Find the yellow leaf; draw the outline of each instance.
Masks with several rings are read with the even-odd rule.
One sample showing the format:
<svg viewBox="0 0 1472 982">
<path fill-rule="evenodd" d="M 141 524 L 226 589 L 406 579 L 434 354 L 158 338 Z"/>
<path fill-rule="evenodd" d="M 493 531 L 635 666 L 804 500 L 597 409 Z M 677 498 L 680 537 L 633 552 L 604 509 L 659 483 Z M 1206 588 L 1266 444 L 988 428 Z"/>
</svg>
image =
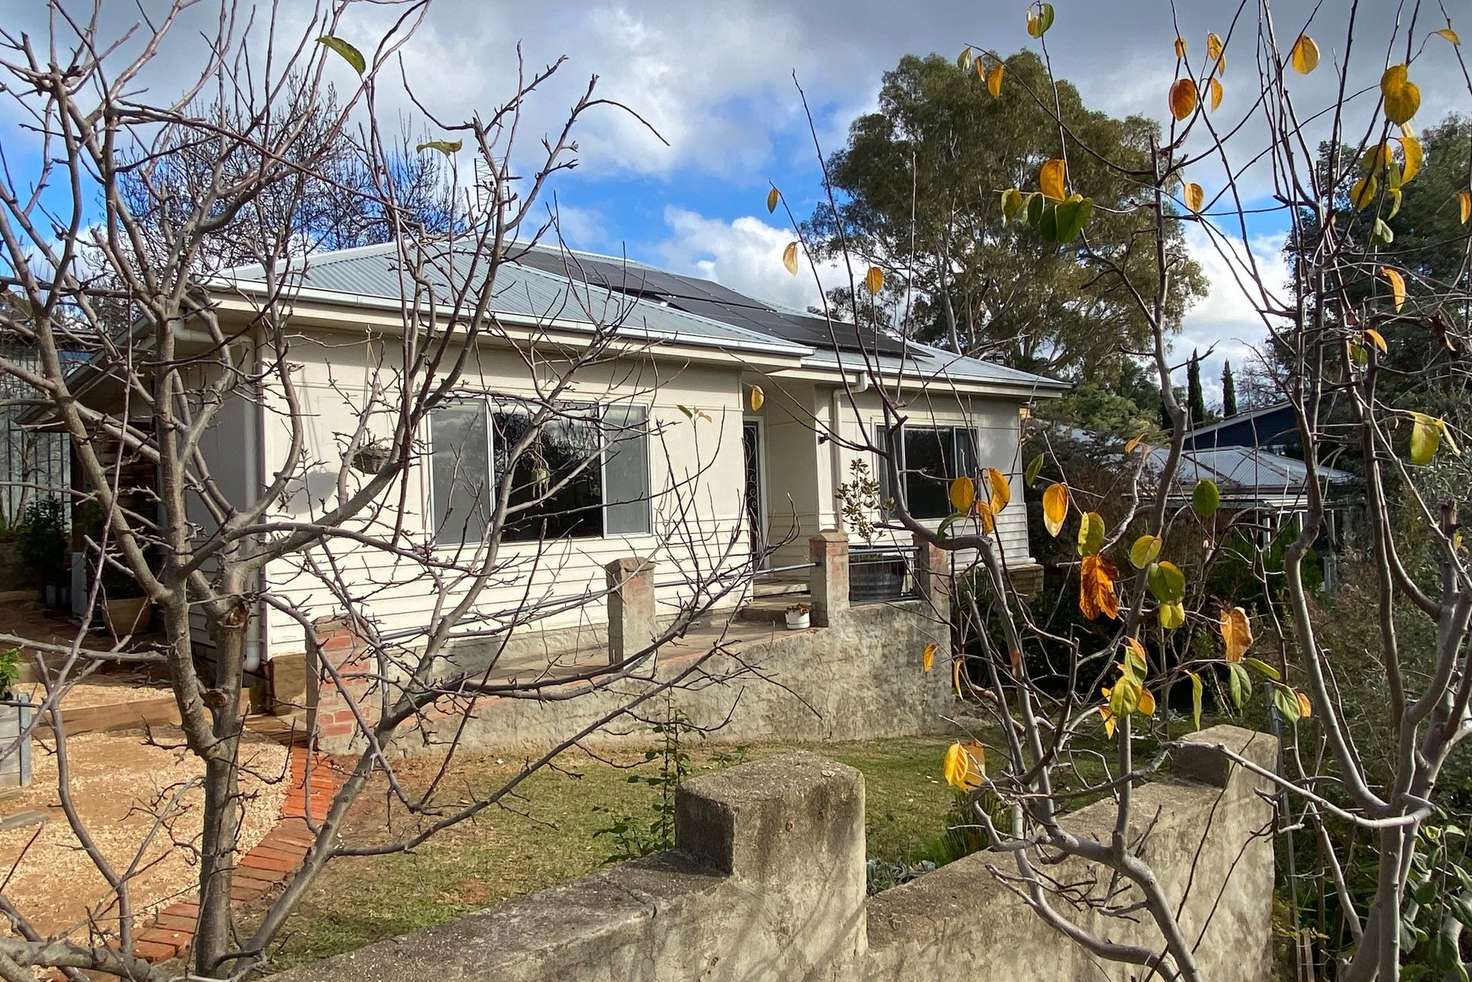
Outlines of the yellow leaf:
<svg viewBox="0 0 1472 982">
<path fill-rule="evenodd" d="M 1184 604 L 1179 602 L 1163 603 L 1158 608 L 1158 621 L 1161 628 L 1167 630 L 1173 630 L 1182 626 L 1185 622 L 1185 613 Z"/>
<path fill-rule="evenodd" d="M 1178 59 L 1184 59 L 1187 54 L 1187 43 L 1183 37 L 1178 36 L 1174 42 L 1174 48 L 1175 54 Z"/>
<path fill-rule="evenodd" d="M 871 266 L 868 271 L 865 277 L 865 286 L 872 295 L 876 295 L 882 290 L 884 282 L 884 274 L 882 269 L 876 266 Z"/>
<path fill-rule="evenodd" d="M 1445 420 L 1434 418 L 1424 413 L 1412 412 L 1413 424 L 1410 442 L 1410 458 L 1413 465 L 1426 466 L 1431 462 L 1438 450 L 1445 431 Z"/>
<path fill-rule="evenodd" d="M 780 199 L 780 193 L 774 185 L 769 191 L 766 202 L 769 213 L 773 213 Z"/>
<path fill-rule="evenodd" d="M 1393 123 L 1404 124 L 1414 116 L 1420 105 L 1420 89 L 1408 79 L 1408 67 L 1404 64 L 1392 66 L 1383 73 L 1380 86 L 1384 103 L 1386 117 Z"/>
<path fill-rule="evenodd" d="M 1045 161 L 1041 166 L 1039 172 L 1039 187 L 1044 196 L 1055 201 L 1062 201 L 1066 199 L 1065 188 L 1065 161 L 1056 158 Z"/>
<path fill-rule="evenodd" d="M 1459 211 L 1459 220 L 1460 224 L 1467 224 L 1472 215 L 1472 192 L 1464 190 L 1458 193 Z"/>
<path fill-rule="evenodd" d="M 955 512 L 963 514 L 969 512 L 975 500 L 975 483 L 969 476 L 962 475 L 954 479 L 951 483 L 949 491 L 949 500 Z"/>
<path fill-rule="evenodd" d="M 978 78 L 984 83 L 986 79 L 986 65 L 984 59 L 978 58 L 973 61 L 973 67 Z"/>
<path fill-rule="evenodd" d="M 948 784 L 962 791 L 969 791 L 981 785 L 984 775 L 984 750 L 980 744 L 973 741 L 964 745 L 959 742 L 953 742 L 946 751 L 943 760 L 943 775 Z"/>
<path fill-rule="evenodd" d="M 958 697 L 962 695 L 962 660 L 955 657 L 952 661 L 952 682 L 953 690 Z"/>
<path fill-rule="evenodd" d="M 1378 189 L 1378 184 L 1375 177 L 1371 176 L 1356 180 L 1351 190 L 1350 195 L 1351 203 L 1358 209 L 1362 209 L 1373 203 L 1376 197 Z"/>
<path fill-rule="evenodd" d="M 1102 718 L 1107 738 L 1112 738 L 1116 728 L 1116 720 L 1113 713 L 1105 706 L 1101 706 L 1098 711 Z"/>
<path fill-rule="evenodd" d="M 1294 69 L 1301 74 L 1306 75 L 1312 72 L 1317 66 L 1320 60 L 1320 51 L 1315 41 L 1305 34 L 1299 36 L 1291 51 L 1291 62 Z"/>
<path fill-rule="evenodd" d="M 1117 571 L 1110 561 L 1095 553 L 1084 556 L 1080 565 L 1080 585 L 1079 606 L 1081 613 L 1090 621 L 1102 615 L 1117 620 L 1119 612 L 1118 598 L 1114 591 L 1114 581 Z"/>
<path fill-rule="evenodd" d="M 1149 534 L 1141 534 L 1131 547 L 1129 557 L 1132 565 L 1139 569 L 1144 569 L 1157 559 L 1161 551 L 1163 543 L 1160 537 Z"/>
<path fill-rule="evenodd" d="M 1077 548 L 1080 556 L 1086 556 L 1099 552 L 1103 545 L 1105 534 L 1105 524 L 1102 516 L 1095 512 L 1087 512 L 1082 515 L 1077 540 Z"/>
<path fill-rule="evenodd" d="M 1411 181 L 1421 168 L 1424 160 L 1424 150 L 1419 140 L 1414 136 L 1407 134 L 1400 138 L 1404 159 L 1401 180 L 1402 184 Z"/>
<path fill-rule="evenodd" d="M 1060 483 L 1051 484 L 1044 492 L 1042 502 L 1044 521 L 1046 529 L 1055 539 L 1060 533 L 1067 514 L 1069 496 L 1066 484 Z"/>
<path fill-rule="evenodd" d="M 1134 452 L 1140 446 L 1146 435 L 1146 431 L 1142 431 L 1127 441 L 1124 447 L 1124 453 L 1128 455 Z"/>
<path fill-rule="evenodd" d="M 760 410 L 764 403 L 765 398 L 763 389 L 759 386 L 754 384 L 750 386 L 749 399 L 750 408 L 752 412 L 756 412 Z"/>
<path fill-rule="evenodd" d="M 1456 46 L 1460 44 L 1458 33 L 1449 26 L 1441 29 L 1434 32 L 1453 45 Z"/>
<path fill-rule="evenodd" d="M 1217 110 L 1222 102 L 1224 91 L 1222 84 L 1217 78 L 1213 77 L 1209 81 L 1208 85 L 1210 97 L 1210 107 L 1212 111 Z"/>
<path fill-rule="evenodd" d="M 1000 96 L 1005 66 L 999 62 L 992 67 L 987 73 L 986 78 L 986 87 L 989 94 L 995 98 Z"/>
<path fill-rule="evenodd" d="M 798 271 L 798 242 L 794 241 L 788 244 L 785 248 L 782 255 L 782 262 L 790 274 L 796 275 Z"/>
<path fill-rule="evenodd" d="M 1192 212 L 1199 213 L 1204 205 L 1204 193 L 1202 187 L 1195 182 L 1186 184 L 1184 191 L 1184 199 L 1187 206 Z"/>
<path fill-rule="evenodd" d="M 1219 624 L 1219 628 L 1226 650 L 1226 657 L 1229 662 L 1239 662 L 1253 643 L 1253 638 L 1249 618 L 1242 607 L 1222 608 Z"/>
<path fill-rule="evenodd" d="M 1384 337 L 1376 330 L 1372 328 L 1368 328 L 1363 331 L 1365 337 L 1370 341 L 1384 354 L 1388 354 L 1388 346 Z"/>
<path fill-rule="evenodd" d="M 1301 719 L 1306 719 L 1312 717 L 1312 703 L 1308 696 L 1302 691 L 1297 691 L 1296 698 L 1299 709 L 1299 714 Z"/>
<path fill-rule="evenodd" d="M 1176 81 L 1170 88 L 1168 102 L 1171 113 L 1176 120 L 1183 120 L 1191 115 L 1195 111 L 1198 101 L 1198 92 L 1195 82 L 1189 78 L 1183 78 Z"/>
<path fill-rule="evenodd" d="M 1403 276 L 1399 271 L 1387 266 L 1382 266 L 1380 270 L 1391 286 L 1394 309 L 1399 313 L 1406 299 L 1406 286 Z"/>
<path fill-rule="evenodd" d="M 1011 493 L 1009 480 L 1006 475 L 996 468 L 986 468 L 985 474 L 990 490 L 990 507 L 994 513 L 1000 513 L 1010 503 Z"/>
<path fill-rule="evenodd" d="M 981 522 L 983 531 L 988 534 L 995 534 L 996 527 L 995 514 L 989 502 L 978 499 L 974 505 L 975 511 Z"/>
<path fill-rule="evenodd" d="M 933 669 L 934 661 L 938 646 L 933 642 L 926 645 L 922 652 L 922 668 L 925 673 L 930 673 Z"/>
<path fill-rule="evenodd" d="M 1225 60 L 1223 56 L 1224 47 L 1221 37 L 1215 33 L 1209 33 L 1207 37 L 1207 49 L 1209 61 L 1214 62 L 1216 66 L 1212 74 L 1224 74 Z"/>
<path fill-rule="evenodd" d="M 1142 680 L 1148 672 L 1148 658 L 1144 647 L 1138 639 L 1132 636 L 1126 636 L 1125 640 L 1126 650 L 1123 668 L 1124 672 Z"/>
<path fill-rule="evenodd" d="M 1137 706 L 1137 710 L 1141 713 L 1147 716 L 1153 716 L 1156 708 L 1156 703 L 1154 698 L 1148 689 L 1142 689 Z"/>
</svg>

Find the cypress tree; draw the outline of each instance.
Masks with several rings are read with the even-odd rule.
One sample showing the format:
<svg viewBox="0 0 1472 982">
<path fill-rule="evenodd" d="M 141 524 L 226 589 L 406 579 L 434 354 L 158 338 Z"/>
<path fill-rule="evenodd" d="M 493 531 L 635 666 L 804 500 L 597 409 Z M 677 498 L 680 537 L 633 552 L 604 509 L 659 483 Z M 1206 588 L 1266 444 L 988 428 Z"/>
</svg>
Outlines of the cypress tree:
<svg viewBox="0 0 1472 982">
<path fill-rule="evenodd" d="M 1238 411 L 1235 390 L 1235 385 L 1230 362 L 1226 361 L 1224 365 L 1222 380 L 1222 414 L 1225 419 L 1237 415 Z"/>
<path fill-rule="evenodd" d="M 1197 352 L 1194 348 L 1193 353 L 1188 363 L 1187 376 L 1187 397 L 1190 420 L 1190 426 L 1194 428 L 1203 425 L 1207 418 L 1203 392 L 1200 377 L 1200 361 Z"/>
</svg>

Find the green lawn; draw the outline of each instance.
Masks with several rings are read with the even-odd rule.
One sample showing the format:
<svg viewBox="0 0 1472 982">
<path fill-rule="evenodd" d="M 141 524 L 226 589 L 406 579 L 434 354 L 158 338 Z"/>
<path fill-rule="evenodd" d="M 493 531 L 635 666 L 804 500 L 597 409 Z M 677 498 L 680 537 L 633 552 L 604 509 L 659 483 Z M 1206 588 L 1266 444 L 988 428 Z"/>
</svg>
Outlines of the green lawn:
<svg viewBox="0 0 1472 982">
<path fill-rule="evenodd" d="M 617 756 L 624 769 L 587 757 L 563 756 L 557 770 L 545 770 L 525 782 L 521 796 L 503 808 L 486 810 L 478 820 L 439 834 L 412 854 L 335 860 L 318 880 L 288 924 L 272 966 L 279 970 L 433 924 L 583 875 L 602 867 L 617 850 L 611 839 L 594 835 L 620 813 L 648 822 L 657 789 L 628 781 L 631 774 L 656 774 L 657 763 L 643 764 L 639 755 Z M 926 850 L 942 837 L 956 796 L 940 777 L 939 763 L 947 741 L 930 738 L 906 738 L 808 748 L 857 768 L 865 775 L 867 844 L 870 858 L 909 862 L 930 856 Z M 462 789 L 467 801 L 476 790 L 493 787 L 517 771 L 518 758 L 479 758 L 461 760 L 440 788 Z M 381 792 L 353 813 L 354 842 L 386 826 L 385 798 Z M 732 762 L 711 748 L 692 747 L 691 761 L 697 774 Z M 790 748 L 766 745 L 745 750 L 746 760 L 771 755 Z M 401 779 L 411 787 L 429 774 L 414 774 L 412 762 Z"/>
</svg>

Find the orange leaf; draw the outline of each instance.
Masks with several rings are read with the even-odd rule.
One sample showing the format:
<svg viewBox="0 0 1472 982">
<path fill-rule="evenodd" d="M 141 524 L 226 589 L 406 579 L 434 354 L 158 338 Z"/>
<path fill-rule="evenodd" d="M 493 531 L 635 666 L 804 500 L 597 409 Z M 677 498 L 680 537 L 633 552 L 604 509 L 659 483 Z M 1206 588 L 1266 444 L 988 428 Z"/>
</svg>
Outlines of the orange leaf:
<svg viewBox="0 0 1472 982">
<path fill-rule="evenodd" d="M 1400 272 L 1388 266 L 1382 266 L 1381 271 L 1391 286 L 1394 308 L 1398 313 L 1406 300 L 1406 287 L 1404 278 Z"/>
<path fill-rule="evenodd" d="M 1065 189 L 1066 178 L 1065 163 L 1062 159 L 1055 158 L 1045 161 L 1041 166 L 1039 172 L 1039 187 L 1044 196 L 1055 201 L 1062 201 L 1066 198 Z"/>
<path fill-rule="evenodd" d="M 994 514 L 999 514 L 1010 503 L 1011 495 L 1010 483 L 1006 475 L 996 468 L 985 468 L 985 474 L 990 490 L 990 505 Z"/>
<path fill-rule="evenodd" d="M 935 655 L 939 647 L 933 642 L 926 644 L 922 652 L 922 668 L 925 673 L 929 673 L 933 670 Z"/>
<path fill-rule="evenodd" d="M 1067 485 L 1059 482 L 1050 485 L 1044 492 L 1042 502 L 1044 522 L 1049 534 L 1055 538 L 1059 535 L 1067 515 L 1069 495 Z"/>
<path fill-rule="evenodd" d="M 1209 80 L 1208 86 L 1210 97 L 1210 108 L 1213 112 L 1218 109 L 1222 101 L 1224 92 L 1222 84 L 1217 78 L 1214 77 Z"/>
<path fill-rule="evenodd" d="M 988 71 L 986 77 L 986 87 L 989 94 L 995 98 L 1000 96 L 1005 65 L 999 62 Z"/>
<path fill-rule="evenodd" d="M 1299 708 L 1300 719 L 1306 719 L 1312 717 L 1312 703 L 1308 696 L 1301 690 L 1296 693 L 1296 698 Z"/>
<path fill-rule="evenodd" d="M 962 475 L 952 481 L 949 491 L 949 500 L 955 512 L 964 514 L 970 510 L 975 500 L 975 483 L 969 476 Z"/>
<path fill-rule="evenodd" d="M 1119 612 L 1118 599 L 1114 591 L 1114 582 L 1118 571 L 1108 560 L 1098 554 L 1083 556 L 1080 566 L 1080 587 L 1079 606 L 1082 614 L 1091 621 L 1102 615 L 1117 620 Z"/>
<path fill-rule="evenodd" d="M 1168 102 L 1171 113 L 1176 120 L 1183 120 L 1191 115 L 1195 111 L 1198 101 L 1198 92 L 1195 82 L 1189 78 L 1183 78 L 1176 81 L 1170 88 Z"/>
<path fill-rule="evenodd" d="M 1239 662 L 1253 643 L 1253 638 L 1249 618 L 1242 607 L 1222 608 L 1219 624 L 1219 628 L 1226 650 L 1226 657 L 1229 662 Z"/>
<path fill-rule="evenodd" d="M 1187 206 L 1191 211 L 1198 213 L 1200 212 L 1204 203 L 1204 193 L 1202 187 L 1196 183 L 1187 183 L 1184 189 L 1184 199 Z"/>
</svg>

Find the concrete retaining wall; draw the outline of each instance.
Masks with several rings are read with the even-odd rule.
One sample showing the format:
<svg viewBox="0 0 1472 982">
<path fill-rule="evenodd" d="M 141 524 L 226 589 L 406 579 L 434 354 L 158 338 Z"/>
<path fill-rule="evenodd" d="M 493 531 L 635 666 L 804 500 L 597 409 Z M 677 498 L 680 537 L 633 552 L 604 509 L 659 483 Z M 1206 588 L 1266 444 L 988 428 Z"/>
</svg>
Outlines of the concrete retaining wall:
<svg viewBox="0 0 1472 982">
<path fill-rule="evenodd" d="M 688 782 L 677 798 L 677 849 L 417 933 L 278 975 L 285 982 L 374 982 L 426 978 L 455 982 L 613 982 L 781 980 L 880 980 L 1130 979 L 1129 967 L 1097 963 L 1044 924 L 988 871 L 1009 868 L 1005 855 L 978 853 L 869 900 L 864 897 L 864 784 L 858 772 L 808 753 L 755 762 Z M 1207 929 L 1197 953 L 1202 977 L 1227 982 L 1268 979 L 1273 858 L 1266 830 L 1272 817 L 1259 780 L 1231 765 L 1213 746 L 1222 744 L 1268 766 L 1277 747 L 1270 737 L 1231 727 L 1217 727 L 1194 736 L 1195 745 L 1176 752 L 1175 780 L 1145 786 L 1136 793 L 1136 834 L 1145 834 L 1145 852 L 1173 900 L 1186 896 L 1183 918 L 1190 938 Z M 1110 887 L 1106 874 L 1069 862 L 1048 874 L 1096 893 Z M 1068 827 L 1107 836 L 1111 802 L 1100 802 L 1073 815 Z M 1101 929 L 1115 939 L 1154 943 L 1151 927 L 1117 917 Z"/>
<path fill-rule="evenodd" d="M 732 646 L 732 654 L 717 653 L 701 666 L 700 673 L 672 692 L 674 704 L 699 726 L 715 727 L 708 739 L 719 742 L 856 740 L 949 731 L 943 717 L 953 710 L 949 663 L 939 656 L 931 673 L 921 671 L 921 652 L 933 641 L 942 653 L 950 651 L 949 630 L 923 601 L 847 608 L 829 627 L 796 632 L 776 631 L 770 639 L 745 641 Z M 457 732 L 464 747 L 475 749 L 545 749 L 650 689 L 649 681 L 624 680 L 568 700 L 552 702 L 503 698 L 479 700 L 462 730 L 459 716 L 439 721 L 445 740 Z M 648 730 L 626 719 L 584 741 L 592 744 L 648 743 Z M 672 645 L 661 651 L 659 678 L 669 678 L 698 656 L 695 644 L 687 655 Z M 640 716 L 663 717 L 663 696 L 657 704 L 645 704 Z"/>
</svg>

